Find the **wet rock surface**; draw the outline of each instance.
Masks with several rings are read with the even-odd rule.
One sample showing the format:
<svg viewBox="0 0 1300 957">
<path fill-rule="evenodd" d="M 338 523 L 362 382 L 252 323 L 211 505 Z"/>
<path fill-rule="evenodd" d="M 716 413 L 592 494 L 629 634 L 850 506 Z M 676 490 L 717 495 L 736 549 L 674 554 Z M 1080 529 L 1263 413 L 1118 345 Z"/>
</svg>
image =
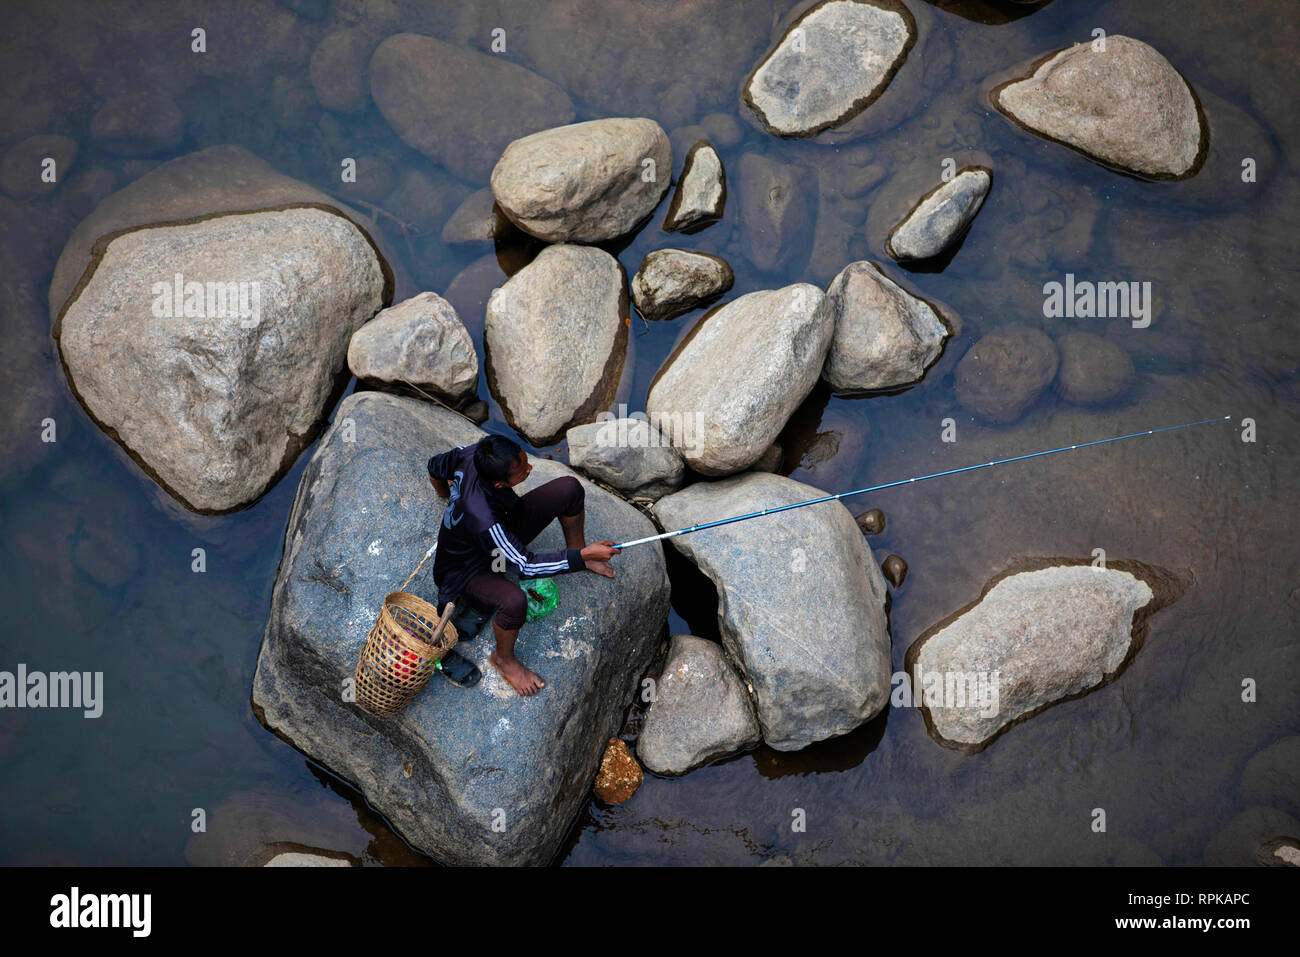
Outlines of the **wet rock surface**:
<svg viewBox="0 0 1300 957">
<path fill-rule="evenodd" d="M 348 364 L 356 377 L 391 383 L 404 382 L 449 397 L 458 397 L 474 389 L 478 378 L 478 361 L 470 336 L 451 305 L 435 293 L 425 292 L 403 302 L 382 310 L 352 336 L 347 352 Z"/>
<path fill-rule="evenodd" d="M 776 750 L 794 750 L 849 731 L 876 715 L 887 704 L 890 678 L 890 640 L 884 613 L 886 586 L 870 550 L 850 514 L 837 502 L 787 512 L 777 521 L 759 519 L 714 528 L 703 534 L 681 536 L 668 540 L 712 580 L 719 592 L 718 623 L 724 645 L 751 686 L 765 743 Z M 824 496 L 826 492 L 786 478 L 762 473 L 749 473 L 720 481 L 696 483 L 655 503 L 654 512 L 665 528 L 674 528 Z M 773 574 L 779 575 L 781 587 L 773 587 Z"/>
<path fill-rule="evenodd" d="M 834 328 L 828 297 L 815 287 L 802 282 L 781 289 L 754 292 L 719 307 L 701 319 L 661 368 L 649 390 L 646 410 L 693 469 L 706 475 L 725 475 L 748 467 L 761 456 L 817 381 Z"/>
<path fill-rule="evenodd" d="M 1057 565 L 1006 575 L 988 586 L 978 602 L 925 633 L 907 653 L 914 695 L 924 691 L 927 724 L 937 739 L 948 746 L 971 749 L 983 747 L 1012 725 L 1060 701 L 1086 693 L 1115 677 L 1140 645 L 1146 617 L 1181 594 L 1181 588 L 1167 573 L 1134 563 L 1107 566 Z M 930 696 L 935 687 L 939 702 L 937 707 Z M 963 685 L 960 698 L 955 685 Z"/>
<path fill-rule="evenodd" d="M 668 320 L 710 302 L 730 289 L 734 281 L 734 272 L 726 261 L 710 254 L 680 249 L 662 249 L 647 253 L 631 283 L 631 292 L 638 311 L 649 321 Z"/>
<path fill-rule="evenodd" d="M 641 418 L 611 419 L 570 428 L 566 435 L 571 465 L 629 495 L 657 498 L 680 487 L 684 481 L 685 467 L 681 456 L 659 432 Z"/>
<path fill-rule="evenodd" d="M 676 775 L 685 773 L 716 758 L 756 746 L 761 742 L 761 733 L 745 684 L 716 643 L 690 635 L 673 635 L 667 659 L 655 688 L 655 695 L 637 740 L 637 754 L 647 769 L 660 774 Z"/>
<path fill-rule="evenodd" d="M 1105 36 L 1102 50 L 1095 49 L 1095 43 L 1080 43 L 1045 58 L 1028 77 L 1001 85 L 992 92 L 992 101 L 998 109 L 1032 132 L 1071 147 L 1107 165 L 1154 178 L 1177 178 L 1193 173 L 1205 148 L 1206 135 L 1192 91 L 1182 76 L 1157 50 L 1142 41 L 1120 35 Z"/>
<path fill-rule="evenodd" d="M 681 175 L 664 223 L 664 229 L 669 232 L 696 228 L 719 220 L 724 212 L 726 196 L 725 169 L 714 148 L 708 143 L 702 140 L 692 145 L 686 154 Z"/>
<path fill-rule="evenodd" d="M 214 217 L 194 224 L 132 230 L 106 243 L 54 329 L 72 387 L 89 412 L 163 486 L 190 509 L 222 513 L 251 503 L 277 479 L 314 435 L 341 372 L 350 336 L 382 307 L 386 283 L 381 261 L 365 235 L 342 215 L 311 208 Z"/>
<path fill-rule="evenodd" d="M 626 280 L 619 262 L 599 248 L 562 244 L 548 247 L 492 294 L 487 304 L 484 336 L 489 382 L 509 421 L 536 445 L 552 444 L 571 425 L 589 421 L 610 404 L 622 372 L 627 344 L 628 301 Z"/>
<path fill-rule="evenodd" d="M 549 242 L 598 242 L 624 235 L 650 214 L 670 186 L 673 154 L 666 133 L 653 119 L 620 117 L 583 122 L 542 131 L 510 142 L 491 173 L 491 189 L 502 212 L 525 232 Z"/>
<path fill-rule="evenodd" d="M 768 131 L 779 136 L 809 136 L 841 124 L 868 107 L 890 81 L 916 40 L 916 23 L 905 5 L 887 0 L 826 0 L 802 14 L 753 72 L 742 90 L 744 101 Z"/>
<path fill-rule="evenodd" d="M 367 391 L 347 397 L 302 476 L 292 514 L 253 687 L 253 708 L 262 722 L 353 785 L 414 847 L 446 864 L 545 864 L 553 858 L 592 785 L 603 751 L 654 652 L 668 611 L 668 586 L 661 548 L 652 545 L 623 552 L 615 580 L 584 572 L 557 577 L 561 605 L 552 614 L 522 626 L 516 653 L 547 682 L 538 696 L 517 695 L 487 661 L 493 642 L 481 636 L 456 647 L 484 672 L 479 686 L 464 690 L 436 676 L 402 713 L 390 718 L 376 718 L 341 700 L 344 677 L 350 677 L 385 593 L 400 584 L 436 536 L 445 503 L 431 494 L 424 466 L 429 455 L 480 439 L 483 434 L 460 416 L 424 401 Z M 653 524 L 624 501 L 584 481 L 588 536 L 625 540 L 654 534 Z M 520 494 L 571 471 L 556 463 L 538 458 Z M 538 551 L 564 547 L 558 523 L 552 523 L 535 541 Z M 428 566 L 408 589 L 427 598 L 434 588 Z M 352 420 L 354 441 L 344 441 L 336 422 Z"/>
<path fill-rule="evenodd" d="M 978 340 L 958 363 L 955 375 L 956 398 L 964 408 L 990 422 L 1009 423 L 1019 419 L 1043 392 L 1055 377 L 1060 360 L 1055 343 L 1041 331 L 1018 325 L 1004 325 L 996 328 Z"/>
<path fill-rule="evenodd" d="M 898 261 L 916 261 L 930 259 L 940 255 L 965 234 L 982 206 L 992 184 L 992 171 L 982 167 L 964 167 L 948 182 L 941 185 L 921 199 L 913 210 L 890 234 L 886 241 L 886 251 Z"/>
<path fill-rule="evenodd" d="M 443 42 L 432 37 L 407 33 L 388 37 L 376 48 L 370 62 L 370 90 L 379 111 L 405 143 L 469 182 L 485 182 L 504 149 L 513 141 L 535 131 L 572 122 L 575 108 L 567 95 L 550 81 L 506 60 Z"/>
<path fill-rule="evenodd" d="M 831 304 L 835 325 L 822 376 L 833 389 L 846 392 L 888 388 L 917 382 L 940 353 L 949 334 L 946 324 L 928 303 L 904 290 L 871 262 L 865 261 L 848 264 L 828 287 L 827 296 Z"/>
</svg>

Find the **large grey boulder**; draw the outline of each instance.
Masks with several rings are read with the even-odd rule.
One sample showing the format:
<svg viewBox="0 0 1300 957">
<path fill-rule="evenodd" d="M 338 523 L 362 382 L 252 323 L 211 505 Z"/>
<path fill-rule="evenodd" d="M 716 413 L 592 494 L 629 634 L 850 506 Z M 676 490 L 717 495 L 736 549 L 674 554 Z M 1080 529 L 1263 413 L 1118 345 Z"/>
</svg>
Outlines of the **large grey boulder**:
<svg viewBox="0 0 1300 957">
<path fill-rule="evenodd" d="M 711 254 L 679 249 L 659 249 L 646 254 L 632 281 L 631 286 L 633 299 L 640 314 L 650 321 L 670 319 L 692 310 L 728 291 L 734 282 L 734 272 L 726 261 Z"/>
<path fill-rule="evenodd" d="M 1144 42 L 1122 35 L 1110 35 L 1099 41 L 1079 43 L 1040 60 L 1030 75 L 1002 84 L 991 91 L 992 104 L 1018 124 L 1039 135 L 1068 146 L 1104 164 L 1153 178 L 1177 178 L 1193 174 L 1208 148 L 1208 135 L 1189 84 L 1159 52 Z M 1104 49 L 1095 49 L 1096 42 L 1104 43 Z"/>
<path fill-rule="evenodd" d="M 746 153 L 738 163 L 742 253 L 758 269 L 769 272 L 797 268 L 807 257 L 808 238 L 817 204 L 817 181 L 815 173 L 800 164 L 783 163 L 760 154 Z"/>
<path fill-rule="evenodd" d="M 509 142 L 540 129 L 570 123 L 575 115 L 573 103 L 556 84 L 508 60 L 443 42 L 432 37 L 406 33 L 389 36 L 375 50 L 370 61 L 370 88 L 373 99 L 387 122 L 404 142 L 469 182 L 483 182 Z"/>
<path fill-rule="evenodd" d="M 189 509 L 210 513 L 230 511 L 251 503 L 282 475 L 314 436 L 337 388 L 350 336 L 382 307 L 387 288 L 381 260 L 365 234 L 342 215 L 313 207 L 219 216 L 190 224 L 135 229 L 97 245 L 95 259 L 53 328 L 72 388 L 96 422 L 117 439 L 146 471 Z"/>
<path fill-rule="evenodd" d="M 808 137 L 842 124 L 864 110 L 882 94 L 916 41 L 916 24 L 909 10 L 899 0 L 824 0 L 800 16 L 754 70 L 743 88 L 743 99 L 767 131 L 776 135 Z"/>
<path fill-rule="evenodd" d="M 671 443 L 643 418 L 609 419 L 570 428 L 566 434 L 571 465 L 631 496 L 657 498 L 680 487 L 684 481 L 685 467 L 681 456 Z"/>
<path fill-rule="evenodd" d="M 870 550 L 848 511 L 837 501 L 676 537 L 668 540 L 710 578 L 718 590 L 718 620 L 723 643 L 752 687 L 765 743 L 778 750 L 794 750 L 849 731 L 878 714 L 887 704 L 890 686 L 890 639 L 884 612 L 886 586 Z M 675 528 L 825 496 L 824 491 L 783 477 L 764 473 L 749 473 L 721 481 L 696 483 L 655 503 L 654 512 L 664 528 Z"/>
<path fill-rule="evenodd" d="M 373 717 L 341 697 L 385 594 L 399 586 L 435 539 L 446 504 L 432 493 L 424 466 L 428 456 L 483 437 L 466 419 L 431 403 L 367 391 L 347 397 L 303 474 L 293 508 L 253 686 L 252 703 L 260 721 L 357 788 L 413 846 L 446 864 L 544 864 L 552 860 L 589 791 L 607 741 L 614 734 L 661 637 L 669 607 L 663 552 L 657 544 L 629 550 L 615 558 L 616 579 L 583 572 L 556 577 L 561 602 L 554 613 L 522 626 L 516 652 L 547 681 L 539 695 L 522 698 L 490 666 L 491 630 L 456 647 L 484 672 L 479 686 L 463 690 L 436 676 L 405 710 L 393 717 Z M 587 536 L 622 540 L 654 534 L 654 527 L 637 509 L 585 481 Z M 534 472 L 518 490 L 521 494 L 553 478 L 573 474 L 561 464 L 534 458 Z M 555 522 L 534 540 L 537 551 L 563 548 L 562 532 Z M 430 599 L 434 590 L 428 564 L 409 590 Z"/>
<path fill-rule="evenodd" d="M 917 382 L 939 355 L 950 332 L 944 321 L 930 304 L 904 290 L 873 263 L 862 261 L 849 264 L 834 278 L 827 291 L 834 318 L 834 330 L 822 375 L 832 389 L 843 392 L 890 388 Z"/>
<path fill-rule="evenodd" d="M 623 235 L 649 215 L 665 194 L 671 182 L 672 152 L 667 135 L 655 121 L 644 118 L 614 117 L 543 130 L 510 143 L 491 172 L 491 189 L 504 214 L 524 231 L 549 242 L 599 242 Z"/>
<path fill-rule="evenodd" d="M 655 695 L 637 740 L 637 756 L 646 768 L 659 774 L 680 775 L 719 757 L 756 746 L 761 742 L 761 732 L 745 684 L 716 643 L 690 635 L 673 635 L 665 666 L 655 686 Z"/>
<path fill-rule="evenodd" d="M 472 391 L 477 383 L 479 367 L 472 339 L 451 304 L 435 293 L 424 292 L 412 298 L 381 311 L 352 336 L 347 353 L 349 369 L 359 378 L 391 383 L 403 382 L 453 398 Z"/>
<path fill-rule="evenodd" d="M 1139 647 L 1145 632 L 1145 618 L 1180 594 L 1171 577 L 1136 563 L 1112 563 L 1110 567 L 1057 564 L 1000 578 L 986 588 L 980 600 L 924 634 L 907 653 L 914 703 L 924 706 L 928 728 L 941 743 L 963 749 L 981 749 L 1008 728 L 1058 702 L 1087 693 L 1115 677 Z M 914 700 L 923 692 L 924 702 Z"/>
<path fill-rule="evenodd" d="M 489 384 L 510 423 L 538 447 L 556 442 L 570 425 L 590 421 L 613 400 L 622 372 L 627 346 L 628 296 L 626 278 L 617 260 L 599 248 L 562 244 L 549 247 L 497 289 L 487 302 L 484 337 Z"/>
<path fill-rule="evenodd" d="M 981 208 L 992 184 L 992 171 L 985 167 L 969 166 L 958 171 L 952 180 L 942 184 L 923 196 L 914 208 L 891 232 L 886 240 L 885 247 L 890 256 L 899 261 L 917 261 L 936 257 L 955 243 L 968 229 Z"/>
<path fill-rule="evenodd" d="M 724 212 L 726 196 L 725 169 L 715 150 L 707 141 L 699 140 L 687 151 L 677 188 L 665 218 L 664 229 L 668 232 L 700 228 L 721 218 Z"/>
<path fill-rule="evenodd" d="M 670 355 L 652 381 L 647 398 L 647 413 L 695 471 L 717 477 L 739 471 L 757 462 L 817 382 L 835 326 L 830 302 L 820 289 L 804 282 L 781 288 L 750 293 L 720 307 L 703 317 Z"/>
<path fill-rule="evenodd" d="M 1055 377 L 1059 363 L 1059 354 L 1053 341 L 1042 331 L 1012 324 L 1006 324 L 995 328 L 976 342 L 957 364 L 954 379 L 954 390 L 959 403 L 967 410 L 990 422 L 1008 423 L 1019 419 L 1038 398 Z"/>
</svg>

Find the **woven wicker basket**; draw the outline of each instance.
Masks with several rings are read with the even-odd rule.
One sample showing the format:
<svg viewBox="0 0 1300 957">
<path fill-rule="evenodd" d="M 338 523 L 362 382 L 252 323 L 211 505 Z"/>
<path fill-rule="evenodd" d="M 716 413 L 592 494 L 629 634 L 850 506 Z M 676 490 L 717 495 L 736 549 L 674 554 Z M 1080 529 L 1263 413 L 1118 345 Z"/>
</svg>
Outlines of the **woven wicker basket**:
<svg viewBox="0 0 1300 957">
<path fill-rule="evenodd" d="M 400 590 L 387 594 L 375 624 L 369 632 L 355 670 L 356 703 L 367 712 L 377 715 L 393 715 L 399 713 L 426 685 L 441 658 L 457 644 L 457 631 L 449 620 L 454 611 L 454 604 L 449 602 L 440 617 L 435 606 L 413 594 Z M 418 566 L 404 585 L 403 590 L 420 570 Z"/>
</svg>

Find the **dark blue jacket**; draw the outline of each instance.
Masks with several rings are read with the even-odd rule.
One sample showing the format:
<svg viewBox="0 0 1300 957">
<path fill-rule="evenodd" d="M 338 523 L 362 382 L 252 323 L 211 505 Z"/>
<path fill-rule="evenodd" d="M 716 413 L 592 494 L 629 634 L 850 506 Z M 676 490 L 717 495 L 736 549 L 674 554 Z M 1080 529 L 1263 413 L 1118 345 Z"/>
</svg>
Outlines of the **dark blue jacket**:
<svg viewBox="0 0 1300 957">
<path fill-rule="evenodd" d="M 577 548 L 535 555 L 504 523 L 520 499 L 511 488 L 495 488 L 480 479 L 474 461 L 475 443 L 431 457 L 427 466 L 430 477 L 446 480 L 450 486 L 450 498 L 438 535 L 433 574 L 438 590 L 438 606 L 459 599 L 471 579 L 481 572 L 491 569 L 496 555 L 517 569 L 522 577 L 545 576 L 583 570 L 586 566 Z"/>
</svg>

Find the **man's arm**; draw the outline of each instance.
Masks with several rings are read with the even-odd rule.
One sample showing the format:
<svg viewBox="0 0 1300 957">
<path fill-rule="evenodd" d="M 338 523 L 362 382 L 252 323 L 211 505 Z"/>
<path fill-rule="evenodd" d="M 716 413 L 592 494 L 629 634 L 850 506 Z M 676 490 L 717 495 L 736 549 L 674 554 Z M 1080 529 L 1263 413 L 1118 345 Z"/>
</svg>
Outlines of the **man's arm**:
<svg viewBox="0 0 1300 957">
<path fill-rule="evenodd" d="M 495 523 L 480 534 L 480 545 L 495 557 L 499 556 L 516 567 L 522 577 L 538 577 L 583 570 L 586 566 L 581 549 L 565 549 L 544 553 L 534 553 L 509 530 L 499 523 Z"/>
<path fill-rule="evenodd" d="M 445 499 L 449 497 L 449 480 L 453 477 L 455 465 L 456 454 L 468 446 L 461 446 L 447 452 L 431 457 L 428 462 L 427 468 L 431 484 L 439 497 Z"/>
</svg>

